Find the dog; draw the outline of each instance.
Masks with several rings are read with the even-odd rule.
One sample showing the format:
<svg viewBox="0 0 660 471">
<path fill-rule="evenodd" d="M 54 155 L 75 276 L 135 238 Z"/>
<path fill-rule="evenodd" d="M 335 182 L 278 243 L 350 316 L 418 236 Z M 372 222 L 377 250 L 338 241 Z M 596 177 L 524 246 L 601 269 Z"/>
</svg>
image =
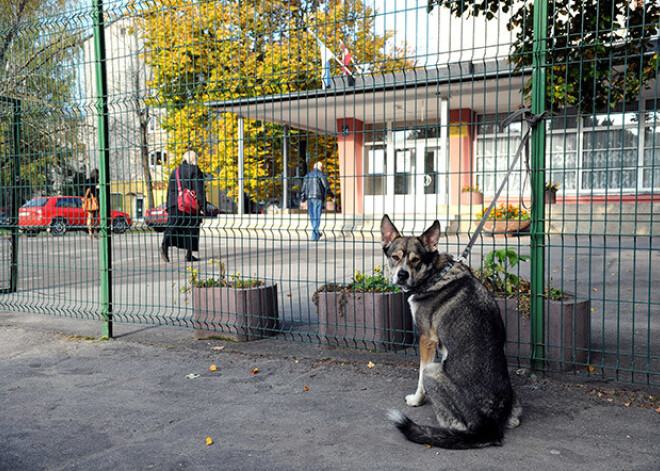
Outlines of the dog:
<svg viewBox="0 0 660 471">
<path fill-rule="evenodd" d="M 411 442 L 449 449 L 465 449 L 502 445 L 504 429 L 519 426 L 522 409 L 513 392 L 503 348 L 506 336 L 505 329 L 497 304 L 488 290 L 472 273 L 470 269 L 447 254 L 438 252 L 436 245 L 441 234 L 440 225 L 437 219 L 420 237 L 403 237 L 386 214 L 381 221 L 382 244 L 389 266 L 393 284 L 410 293 L 409 302 L 419 335 L 420 366 L 417 390 L 405 398 L 409 406 L 421 406 L 427 397 L 432 404 L 438 421 L 438 426 L 418 425 L 400 411 L 390 411 L 389 419 Z"/>
</svg>

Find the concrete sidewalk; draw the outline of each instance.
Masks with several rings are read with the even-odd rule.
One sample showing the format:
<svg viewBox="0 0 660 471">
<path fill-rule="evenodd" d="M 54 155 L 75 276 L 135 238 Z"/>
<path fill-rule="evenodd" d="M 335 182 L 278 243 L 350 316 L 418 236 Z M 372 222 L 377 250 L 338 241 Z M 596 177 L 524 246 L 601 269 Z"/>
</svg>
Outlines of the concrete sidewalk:
<svg viewBox="0 0 660 471">
<path fill-rule="evenodd" d="M 524 406 L 523 425 L 507 433 L 503 447 L 464 451 L 449 451 L 408 443 L 385 419 L 386 410 L 397 407 L 423 423 L 435 423 L 429 406 L 413 409 L 404 405 L 403 398 L 415 388 L 417 374 L 415 357 L 326 348 L 313 345 L 273 340 L 237 344 L 220 341 L 193 341 L 191 329 L 114 324 L 117 338 L 108 342 L 88 339 L 99 335 L 100 323 L 20 313 L 0 312 L 0 470 L 226 470 L 353 469 L 416 470 L 449 469 L 660 470 L 658 389 L 601 383 L 585 378 L 566 376 L 540 379 L 514 374 L 513 382 Z M 213 363 L 218 371 L 208 371 Z"/>
</svg>

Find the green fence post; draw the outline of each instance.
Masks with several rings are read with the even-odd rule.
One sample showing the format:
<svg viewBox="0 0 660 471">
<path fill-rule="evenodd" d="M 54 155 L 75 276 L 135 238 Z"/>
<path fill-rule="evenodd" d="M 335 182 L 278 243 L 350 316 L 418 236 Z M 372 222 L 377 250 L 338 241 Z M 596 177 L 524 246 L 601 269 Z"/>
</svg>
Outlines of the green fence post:
<svg viewBox="0 0 660 471">
<path fill-rule="evenodd" d="M 14 293 L 17 291 L 18 268 L 18 255 L 19 233 L 18 221 L 19 203 L 19 185 L 21 180 L 20 163 L 20 155 L 19 157 L 21 138 L 21 102 L 18 100 L 12 100 L 13 104 L 13 146 L 12 173 L 13 181 L 12 190 L 11 221 L 13 222 L 11 230 L 11 254 L 10 281 L 9 292 Z"/>
<path fill-rule="evenodd" d="M 111 243 L 110 204 L 110 194 L 109 179 L 110 168 L 109 164 L 108 105 L 105 38 L 103 0 L 95 0 L 94 31 L 95 60 L 98 124 L 98 159 L 99 181 L 100 230 L 101 236 L 100 262 L 102 291 L 101 296 L 101 311 L 103 322 L 103 337 L 112 338 L 112 272 Z"/>
<path fill-rule="evenodd" d="M 531 326 L 531 359 L 533 369 L 537 369 L 543 363 L 544 357 L 544 272 L 545 250 L 545 227 L 544 223 L 545 203 L 544 199 L 545 173 L 545 137 L 546 133 L 544 120 L 540 122 L 532 131 L 531 160 L 531 179 L 533 202 L 531 213 Z M 534 7 L 533 55 L 532 62 L 533 67 L 532 88 L 532 114 L 542 114 L 546 108 L 546 42 L 548 18 L 547 0 L 534 0 Z"/>
</svg>

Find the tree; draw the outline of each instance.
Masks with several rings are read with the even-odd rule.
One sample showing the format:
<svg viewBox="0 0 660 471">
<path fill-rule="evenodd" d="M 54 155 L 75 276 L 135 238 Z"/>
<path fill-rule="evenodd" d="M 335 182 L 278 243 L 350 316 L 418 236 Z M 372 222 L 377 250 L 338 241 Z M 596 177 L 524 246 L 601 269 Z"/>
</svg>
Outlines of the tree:
<svg viewBox="0 0 660 471">
<path fill-rule="evenodd" d="M 80 30 L 69 18 L 57 22 L 37 21 L 62 10 L 69 4 L 68 0 L 0 0 L 0 17 L 4 20 L 0 26 L 0 96 L 21 101 L 22 141 L 18 144 L 22 182 L 13 182 L 10 170 L 15 153 L 7 147 L 14 144 L 9 135 L 4 135 L 1 141 L 3 147 L 0 151 L 0 170 L 2 180 L 25 189 L 23 199 L 34 193 L 51 193 L 75 177 L 77 169 L 76 157 L 82 149 L 77 138 L 82 116 L 74 100 L 77 70 L 73 65 L 80 52 Z M 3 110 L 1 132 L 7 132 L 12 128 L 6 124 L 12 119 L 11 113 Z"/>
<path fill-rule="evenodd" d="M 658 75 L 658 55 L 651 42 L 657 37 L 660 11 L 658 2 L 637 0 L 548 0 L 547 63 L 548 76 L 546 95 L 549 107 L 576 107 L 583 113 L 597 112 L 637 98 L 641 89 Z M 515 31 L 516 37 L 510 57 L 517 69 L 527 68 L 532 64 L 534 1 L 502 0 L 497 1 L 475 0 L 428 0 L 428 11 L 438 4 L 448 8 L 456 17 L 485 15 L 486 19 L 492 19 L 500 12 L 511 15 L 507 29 Z M 532 86 L 528 83 L 525 87 L 525 94 L 529 98 Z"/>
<path fill-rule="evenodd" d="M 377 36 L 374 31 L 375 12 L 361 1 L 253 0 L 249 1 L 229 0 L 194 3 L 181 0 L 154 0 L 145 11 L 140 11 L 138 27 L 145 42 L 145 59 L 154 71 L 154 79 L 150 84 L 158 93 L 157 105 L 167 110 L 161 125 L 170 132 L 170 148 L 178 158 L 189 146 L 198 152 L 202 169 L 214 176 L 230 195 L 237 196 L 238 183 L 237 146 L 238 124 L 236 116 L 231 114 L 215 116 L 204 103 L 213 100 L 223 100 L 286 93 L 321 88 L 321 64 L 315 35 L 322 38 L 328 48 L 338 52 L 340 42 L 347 44 L 358 61 L 371 71 L 393 70 L 408 63 L 394 55 L 385 55 L 383 46 L 392 33 Z M 244 132 L 245 138 L 245 189 L 255 200 L 281 194 L 283 127 L 246 119 Z M 336 142 L 332 136 L 301 136 L 309 141 L 307 148 L 316 150 L 327 159 L 326 166 L 330 174 L 336 167 Z M 287 175 L 300 165 L 300 159 L 306 159 L 292 148 Z M 171 159 L 170 166 L 178 165 L 178 159 Z M 331 156 L 324 149 L 333 148 Z"/>
</svg>

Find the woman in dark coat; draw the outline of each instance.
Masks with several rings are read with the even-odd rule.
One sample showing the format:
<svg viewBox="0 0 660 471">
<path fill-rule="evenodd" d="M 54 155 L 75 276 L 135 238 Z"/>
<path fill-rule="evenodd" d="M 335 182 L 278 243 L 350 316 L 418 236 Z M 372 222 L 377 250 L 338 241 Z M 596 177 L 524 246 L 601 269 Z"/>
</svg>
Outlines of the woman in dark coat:
<svg viewBox="0 0 660 471">
<path fill-rule="evenodd" d="M 186 249 L 186 261 L 195 261 L 199 259 L 193 256 L 191 252 L 199 250 L 199 244 L 200 226 L 202 221 L 203 211 L 206 206 L 204 176 L 197 164 L 197 154 L 193 151 L 187 151 L 182 158 L 182 162 L 178 169 L 182 189 L 188 188 L 195 191 L 200 210 L 198 214 L 187 214 L 180 211 L 177 204 L 178 190 L 176 168 L 172 173 L 169 180 L 167 194 L 167 202 L 168 220 L 160 250 L 161 257 L 165 262 L 169 262 L 169 246 Z"/>
</svg>

